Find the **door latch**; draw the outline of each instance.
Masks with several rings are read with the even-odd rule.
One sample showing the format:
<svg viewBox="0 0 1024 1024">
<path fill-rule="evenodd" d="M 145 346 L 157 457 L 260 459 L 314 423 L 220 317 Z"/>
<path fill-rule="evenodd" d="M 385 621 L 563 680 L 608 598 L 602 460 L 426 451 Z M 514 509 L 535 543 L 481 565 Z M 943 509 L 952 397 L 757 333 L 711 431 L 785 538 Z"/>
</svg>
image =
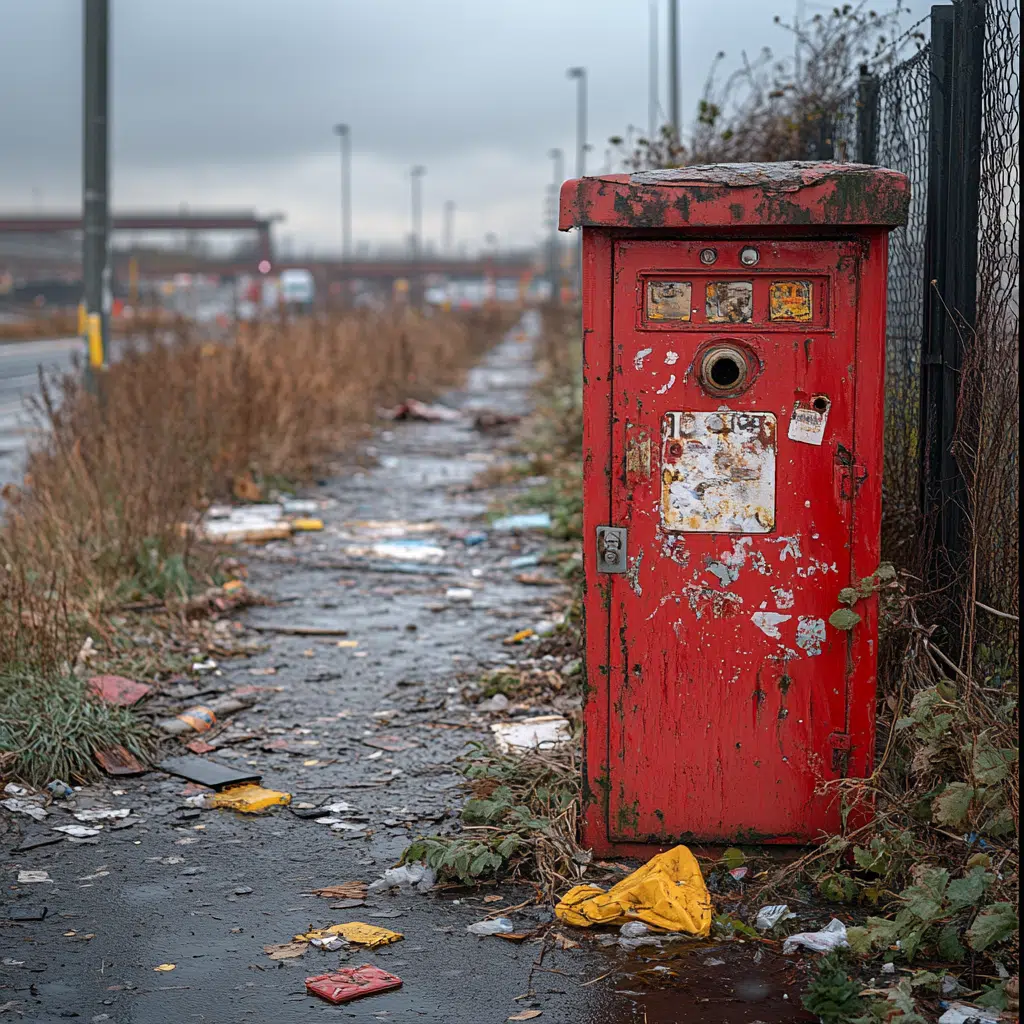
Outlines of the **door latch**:
<svg viewBox="0 0 1024 1024">
<path fill-rule="evenodd" d="M 597 571 L 607 573 L 625 573 L 627 569 L 627 529 L 600 525 L 597 529 Z"/>
</svg>

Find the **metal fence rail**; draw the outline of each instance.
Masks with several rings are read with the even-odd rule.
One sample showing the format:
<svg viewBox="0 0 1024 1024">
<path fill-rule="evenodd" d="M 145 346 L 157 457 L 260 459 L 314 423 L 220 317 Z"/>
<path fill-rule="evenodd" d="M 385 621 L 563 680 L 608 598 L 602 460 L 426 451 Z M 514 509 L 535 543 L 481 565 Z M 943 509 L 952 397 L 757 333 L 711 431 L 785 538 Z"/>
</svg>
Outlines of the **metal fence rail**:
<svg viewBox="0 0 1024 1024">
<path fill-rule="evenodd" d="M 922 571 L 933 586 L 944 587 L 971 558 L 979 599 L 1017 615 L 1018 408 L 1019 246 L 1019 86 L 1020 20 L 1018 0 L 958 0 L 932 8 L 930 42 L 914 55 L 880 77 L 863 68 L 859 84 L 838 103 L 831 132 L 833 158 L 883 165 L 906 173 L 912 185 L 909 224 L 891 234 L 887 342 L 885 495 L 883 544 L 887 557 Z M 960 606 L 963 594 L 949 594 Z"/>
</svg>

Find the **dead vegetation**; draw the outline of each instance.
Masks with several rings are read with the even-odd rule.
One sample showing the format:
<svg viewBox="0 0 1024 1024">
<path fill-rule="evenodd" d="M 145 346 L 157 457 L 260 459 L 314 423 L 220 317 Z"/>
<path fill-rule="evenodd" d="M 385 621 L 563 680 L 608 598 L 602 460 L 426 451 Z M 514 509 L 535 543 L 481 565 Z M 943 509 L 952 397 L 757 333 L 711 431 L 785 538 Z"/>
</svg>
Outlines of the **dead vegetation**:
<svg viewBox="0 0 1024 1024">
<path fill-rule="evenodd" d="M 0 753 L 6 772 L 36 781 L 59 767 L 82 778 L 92 771 L 91 750 L 67 765 L 57 756 L 59 736 L 79 722 L 83 750 L 120 736 L 133 750 L 145 748 L 128 715 L 108 717 L 114 733 L 100 727 L 95 705 L 69 673 L 85 635 L 93 636 L 100 659 L 113 668 L 119 660 L 157 672 L 157 664 L 141 655 L 135 635 L 146 630 L 119 611 L 138 606 L 161 613 L 160 628 L 169 638 L 150 651 L 191 646 L 211 588 L 224 580 L 217 557 L 195 544 L 189 528 L 214 499 L 236 496 L 252 502 L 309 479 L 369 427 L 378 407 L 406 397 L 428 398 L 454 383 L 509 322 L 505 311 L 423 316 L 407 310 L 241 325 L 235 339 L 216 344 L 183 325 L 141 338 L 87 390 L 78 374 L 44 380 L 33 410 L 36 428 L 22 485 L 7 487 L 0 533 L 0 720 Z"/>
</svg>

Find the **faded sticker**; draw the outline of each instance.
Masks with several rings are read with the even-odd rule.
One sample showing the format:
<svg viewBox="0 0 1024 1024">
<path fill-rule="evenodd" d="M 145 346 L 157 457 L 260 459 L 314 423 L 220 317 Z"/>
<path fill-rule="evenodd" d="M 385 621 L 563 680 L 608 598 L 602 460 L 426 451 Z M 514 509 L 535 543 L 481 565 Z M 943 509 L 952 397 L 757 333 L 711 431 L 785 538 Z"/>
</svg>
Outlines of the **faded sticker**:
<svg viewBox="0 0 1024 1024">
<path fill-rule="evenodd" d="M 758 611 L 751 614 L 751 619 L 756 626 L 768 636 L 774 639 L 781 639 L 781 633 L 779 629 L 780 624 L 792 618 L 792 616 L 775 612 Z"/>
<path fill-rule="evenodd" d="M 743 323 L 751 321 L 753 313 L 753 287 L 751 281 L 719 281 L 706 284 L 706 317 L 709 322 L 720 323 Z"/>
<path fill-rule="evenodd" d="M 660 281 L 648 281 L 646 312 L 647 318 L 651 320 L 676 320 L 689 321 L 691 317 L 691 283 L 687 281 Z"/>
<path fill-rule="evenodd" d="M 817 446 L 822 444 L 831 403 L 825 396 L 814 396 L 810 403 L 797 401 L 794 405 L 788 429 L 788 439 Z"/>
<path fill-rule="evenodd" d="M 772 281 L 769 291 L 769 318 L 774 321 L 808 321 L 812 319 L 813 311 L 813 283 L 805 280 L 790 280 L 786 281 Z"/>
<path fill-rule="evenodd" d="M 769 533 L 775 526 L 776 419 L 773 413 L 701 412 L 670 412 L 665 415 L 662 454 L 662 489 L 661 516 L 664 529 L 681 532 Z"/>
<path fill-rule="evenodd" d="M 826 638 L 825 622 L 823 619 L 804 616 L 798 616 L 796 635 L 796 645 L 804 650 L 808 656 L 816 656 L 821 654 L 822 646 Z"/>
</svg>

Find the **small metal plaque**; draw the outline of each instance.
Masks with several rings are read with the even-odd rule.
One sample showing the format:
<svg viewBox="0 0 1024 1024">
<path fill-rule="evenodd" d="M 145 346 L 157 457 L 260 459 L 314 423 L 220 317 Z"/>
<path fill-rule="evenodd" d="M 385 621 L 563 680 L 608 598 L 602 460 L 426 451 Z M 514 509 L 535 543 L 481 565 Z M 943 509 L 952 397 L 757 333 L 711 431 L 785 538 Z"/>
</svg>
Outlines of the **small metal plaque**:
<svg viewBox="0 0 1024 1024">
<path fill-rule="evenodd" d="M 792 321 L 799 322 L 811 320 L 813 315 L 813 282 L 804 280 L 771 281 L 769 292 L 769 312 L 771 321 Z"/>
<path fill-rule="evenodd" d="M 597 528 L 597 547 L 598 571 L 605 573 L 625 573 L 627 569 L 627 529 L 603 526 Z"/>
<path fill-rule="evenodd" d="M 665 415 L 662 448 L 662 485 L 661 518 L 664 529 L 676 532 L 711 532 L 755 534 L 772 532 L 775 524 L 777 424 L 775 415 L 767 412 L 670 412 Z"/>
<path fill-rule="evenodd" d="M 753 311 L 753 286 L 750 280 L 708 282 L 706 286 L 706 320 L 713 323 L 745 323 L 752 321 Z"/>
<path fill-rule="evenodd" d="M 647 284 L 646 315 L 648 320 L 674 320 L 689 321 L 691 317 L 691 304 L 692 290 L 690 281 L 650 280 Z"/>
</svg>

